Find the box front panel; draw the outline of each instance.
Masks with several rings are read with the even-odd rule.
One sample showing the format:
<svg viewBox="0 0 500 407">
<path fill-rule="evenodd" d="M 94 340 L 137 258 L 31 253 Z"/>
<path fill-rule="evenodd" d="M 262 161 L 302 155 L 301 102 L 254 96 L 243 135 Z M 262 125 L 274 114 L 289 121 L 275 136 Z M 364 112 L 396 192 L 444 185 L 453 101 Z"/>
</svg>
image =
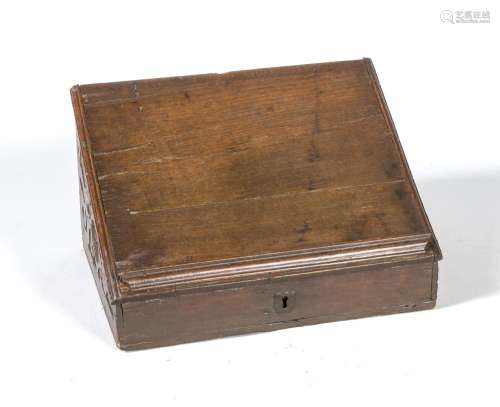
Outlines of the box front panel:
<svg viewBox="0 0 500 407">
<path fill-rule="evenodd" d="M 416 259 L 354 268 L 339 269 L 305 277 L 286 278 L 238 287 L 192 293 L 177 294 L 159 298 L 123 303 L 123 318 L 119 327 L 120 345 L 121 349 L 136 349 L 176 344 L 230 335 L 271 330 L 337 320 L 431 308 L 435 305 L 436 292 L 435 287 L 437 269 L 433 255 Z"/>
</svg>

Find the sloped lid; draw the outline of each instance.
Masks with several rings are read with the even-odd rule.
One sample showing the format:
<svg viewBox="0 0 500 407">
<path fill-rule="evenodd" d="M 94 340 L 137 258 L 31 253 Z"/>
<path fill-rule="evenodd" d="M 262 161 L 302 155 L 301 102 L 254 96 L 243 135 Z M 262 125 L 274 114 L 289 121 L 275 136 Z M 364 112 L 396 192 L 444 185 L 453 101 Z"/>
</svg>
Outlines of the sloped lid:
<svg viewBox="0 0 500 407">
<path fill-rule="evenodd" d="M 141 81 L 83 86 L 76 88 L 84 116 L 87 146 L 95 173 L 111 254 L 113 271 L 126 288 L 138 289 L 176 281 L 177 275 L 194 280 L 236 268 L 238 275 L 255 272 L 255 266 L 243 266 L 250 263 L 277 264 L 288 259 L 358 253 L 364 250 L 387 250 L 419 244 L 419 250 L 432 249 L 439 258 L 440 253 L 409 171 L 370 60 L 365 60 Z"/>
</svg>

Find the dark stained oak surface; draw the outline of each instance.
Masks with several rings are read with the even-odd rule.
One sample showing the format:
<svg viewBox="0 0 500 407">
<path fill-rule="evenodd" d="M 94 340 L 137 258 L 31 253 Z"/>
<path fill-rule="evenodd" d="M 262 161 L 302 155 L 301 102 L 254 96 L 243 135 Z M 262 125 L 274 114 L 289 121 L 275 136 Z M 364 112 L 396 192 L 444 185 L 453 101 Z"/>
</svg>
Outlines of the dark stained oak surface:
<svg viewBox="0 0 500 407">
<path fill-rule="evenodd" d="M 265 331 L 301 325 L 433 308 L 437 297 L 438 263 L 441 253 L 412 178 L 371 61 L 364 60 L 172 78 L 77 86 L 71 92 L 76 117 L 83 245 L 117 346 L 123 349 L 141 349 L 249 332 Z"/>
<path fill-rule="evenodd" d="M 392 131 L 382 109 L 377 90 L 366 60 L 230 73 L 110 84 L 81 86 L 90 150 L 94 164 L 116 267 L 118 273 L 136 270 L 305 249 L 346 243 L 431 233 L 412 190 Z"/>
</svg>

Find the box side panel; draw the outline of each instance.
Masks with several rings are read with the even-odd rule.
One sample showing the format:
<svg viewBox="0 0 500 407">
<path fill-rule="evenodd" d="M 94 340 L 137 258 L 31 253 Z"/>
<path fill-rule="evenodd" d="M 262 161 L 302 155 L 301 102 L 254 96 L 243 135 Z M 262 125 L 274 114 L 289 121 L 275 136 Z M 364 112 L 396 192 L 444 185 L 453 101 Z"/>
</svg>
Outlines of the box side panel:
<svg viewBox="0 0 500 407">
<path fill-rule="evenodd" d="M 98 241 L 98 235 L 94 212 L 92 207 L 88 185 L 86 177 L 86 172 L 81 151 L 80 141 L 77 141 L 78 151 L 79 187 L 80 201 L 81 223 L 83 246 L 105 311 L 109 323 L 116 339 L 116 306 L 111 303 L 110 283 L 105 270 L 101 248 Z"/>
<path fill-rule="evenodd" d="M 269 282 L 235 288 L 176 295 L 124 303 L 122 305 L 123 318 L 118 326 L 121 348 L 127 350 L 169 345 L 238 334 L 271 330 L 338 320 L 432 308 L 435 304 L 436 293 L 434 281 L 437 271 L 434 266 L 434 255 L 416 259 L 361 267 L 354 269 L 337 270 L 313 276 L 277 279 Z"/>
<path fill-rule="evenodd" d="M 77 90 L 73 89 L 71 93 L 74 107 L 78 133 L 77 144 L 80 208 L 83 246 L 102 302 L 105 313 L 116 341 L 118 340 L 117 331 L 117 306 L 113 304 L 114 296 L 114 283 L 111 277 L 109 267 L 109 262 L 104 251 L 102 241 L 102 231 L 98 231 L 102 226 L 97 217 L 97 211 L 96 206 L 97 199 L 93 190 L 92 179 L 92 173 L 90 167 L 89 154 L 83 134 L 84 128 L 83 119 L 80 109 Z"/>
</svg>

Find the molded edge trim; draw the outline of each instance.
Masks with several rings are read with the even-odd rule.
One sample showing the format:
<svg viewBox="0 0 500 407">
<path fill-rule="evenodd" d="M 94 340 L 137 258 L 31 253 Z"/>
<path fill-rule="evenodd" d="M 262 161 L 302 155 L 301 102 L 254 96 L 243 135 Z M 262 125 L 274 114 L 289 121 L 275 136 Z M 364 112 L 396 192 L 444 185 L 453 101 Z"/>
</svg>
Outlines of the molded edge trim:
<svg viewBox="0 0 500 407">
<path fill-rule="evenodd" d="M 175 272 L 163 270 L 161 274 L 145 275 L 126 278 L 121 277 L 122 300 L 132 300 L 142 296 L 170 294 L 185 291 L 203 289 L 212 289 L 245 283 L 301 276 L 309 276 L 314 274 L 330 272 L 337 270 L 347 270 L 353 267 L 370 266 L 375 264 L 399 261 L 405 258 L 415 258 L 435 256 L 433 252 L 429 250 L 430 234 L 411 239 L 404 244 L 373 247 L 367 246 L 353 250 L 339 249 L 318 255 L 304 255 L 293 258 L 282 258 L 249 264 L 225 264 L 193 267 Z"/>
<path fill-rule="evenodd" d="M 434 250 L 436 254 L 437 260 L 442 260 L 443 256 L 438 242 L 420 196 L 413 177 L 400 140 L 391 115 L 384 95 L 372 61 L 370 58 L 364 58 L 365 63 L 377 95 L 382 112 L 385 118 L 386 122 L 392 133 L 398 149 L 401 158 L 405 168 L 406 173 L 414 195 L 417 200 L 420 212 L 424 220 L 432 235 L 431 239 Z"/>
</svg>

